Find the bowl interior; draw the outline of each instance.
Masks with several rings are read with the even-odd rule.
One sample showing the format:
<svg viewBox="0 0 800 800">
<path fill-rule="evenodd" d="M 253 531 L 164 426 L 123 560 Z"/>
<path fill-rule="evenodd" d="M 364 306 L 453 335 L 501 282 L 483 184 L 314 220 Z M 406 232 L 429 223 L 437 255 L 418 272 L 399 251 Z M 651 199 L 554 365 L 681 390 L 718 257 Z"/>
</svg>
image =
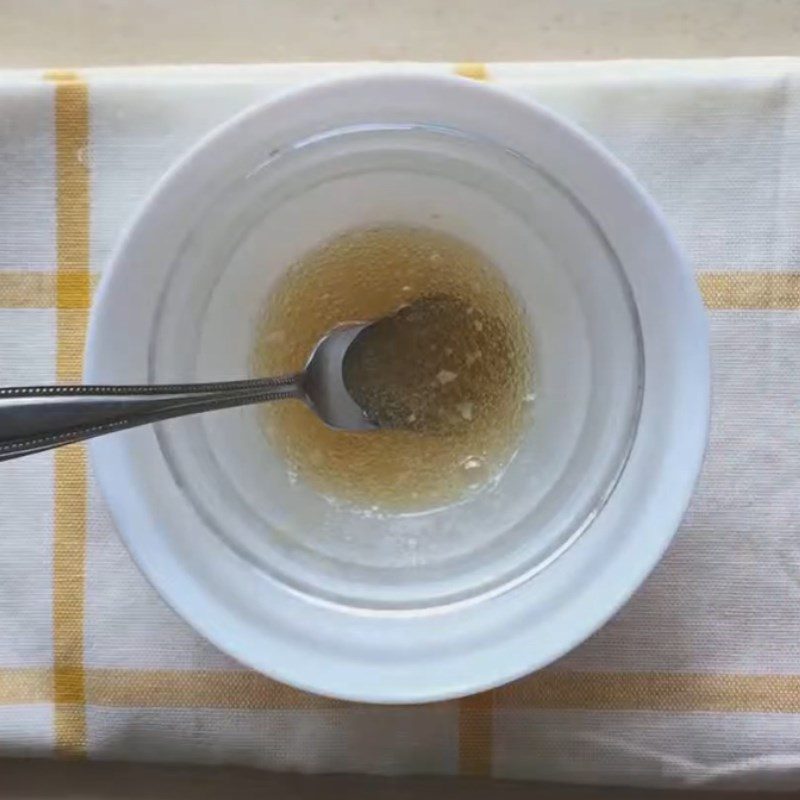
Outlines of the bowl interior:
<svg viewBox="0 0 800 800">
<path fill-rule="evenodd" d="M 616 255 L 587 211 L 551 176 L 519 154 L 462 130 L 426 125 L 375 124 L 329 130 L 268 153 L 258 149 L 243 153 L 224 185 L 213 187 L 198 209 L 163 288 L 149 346 L 149 378 L 152 382 L 236 379 L 248 374 L 258 319 L 271 284 L 305 252 L 344 230 L 385 223 L 419 225 L 444 231 L 480 249 L 503 274 L 523 306 L 531 332 L 535 389 L 532 420 L 516 456 L 498 480 L 460 503 L 422 513 L 388 516 L 334 504 L 291 476 L 262 434 L 255 407 L 231 410 L 160 424 L 157 435 L 166 463 L 199 515 L 218 536 L 258 569 L 311 598 L 375 611 L 424 609 L 473 599 L 508 587 L 543 568 L 585 530 L 610 493 L 624 465 L 636 430 L 643 377 L 641 334 L 630 290 Z"/>
</svg>

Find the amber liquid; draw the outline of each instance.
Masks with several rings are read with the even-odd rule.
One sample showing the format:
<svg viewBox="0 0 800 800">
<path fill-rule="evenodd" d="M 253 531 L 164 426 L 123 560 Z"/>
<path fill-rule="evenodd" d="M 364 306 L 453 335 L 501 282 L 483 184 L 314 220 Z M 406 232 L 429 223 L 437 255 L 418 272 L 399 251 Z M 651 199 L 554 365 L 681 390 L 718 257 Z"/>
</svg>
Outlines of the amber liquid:
<svg viewBox="0 0 800 800">
<path fill-rule="evenodd" d="M 254 373 L 264 375 L 302 370 L 316 342 L 333 326 L 346 321 L 381 319 L 420 300 L 426 318 L 419 317 L 421 328 L 400 330 L 403 346 L 396 359 L 372 358 L 359 365 L 370 382 L 371 399 L 382 399 L 374 390 L 384 379 L 391 390 L 391 404 L 381 406 L 394 414 L 392 428 L 364 434 L 331 430 L 300 402 L 268 404 L 261 408 L 263 430 L 274 449 L 283 457 L 291 474 L 333 500 L 388 513 L 419 511 L 453 503 L 491 484 L 512 459 L 531 414 L 530 342 L 521 307 L 497 269 L 476 249 L 444 233 L 423 228 L 386 226 L 351 231 L 307 254 L 287 271 L 270 293 L 261 319 L 253 361 Z M 392 347 L 376 348 L 369 355 L 392 353 Z M 408 387 L 408 397 L 398 397 L 398 387 Z"/>
</svg>

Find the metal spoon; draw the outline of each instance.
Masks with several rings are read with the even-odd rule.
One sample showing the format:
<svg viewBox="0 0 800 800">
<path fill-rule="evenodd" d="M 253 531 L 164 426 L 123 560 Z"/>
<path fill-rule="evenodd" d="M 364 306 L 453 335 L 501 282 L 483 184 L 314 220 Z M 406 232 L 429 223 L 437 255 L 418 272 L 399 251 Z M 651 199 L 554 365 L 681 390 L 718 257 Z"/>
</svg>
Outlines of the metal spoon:
<svg viewBox="0 0 800 800">
<path fill-rule="evenodd" d="M 278 377 L 226 382 L 176 385 L 102 386 L 41 386 L 0 388 L 0 461 L 47 450 L 108 433 L 179 416 L 282 399 L 303 400 L 329 427 L 355 431 L 373 430 L 377 428 L 346 390 L 342 374 L 343 359 L 352 342 L 370 323 L 343 324 L 331 330 L 318 343 L 302 372 Z"/>
</svg>

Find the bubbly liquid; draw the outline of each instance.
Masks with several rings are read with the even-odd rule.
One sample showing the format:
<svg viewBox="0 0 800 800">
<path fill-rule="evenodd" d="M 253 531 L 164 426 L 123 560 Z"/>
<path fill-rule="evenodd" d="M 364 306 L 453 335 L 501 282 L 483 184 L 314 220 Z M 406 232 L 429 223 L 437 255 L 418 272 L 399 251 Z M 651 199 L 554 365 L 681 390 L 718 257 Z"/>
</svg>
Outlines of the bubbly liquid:
<svg viewBox="0 0 800 800">
<path fill-rule="evenodd" d="M 382 330 L 367 358 L 356 359 L 348 380 L 369 379 L 369 397 L 391 416 L 395 427 L 375 432 L 351 433 L 329 429 L 305 405 L 292 401 L 261 406 L 263 428 L 270 443 L 284 458 L 291 473 L 331 499 L 374 510 L 397 513 L 419 511 L 452 503 L 486 486 L 503 471 L 516 450 L 528 419 L 531 385 L 529 340 L 521 308 L 500 274 L 479 251 L 447 234 L 417 227 L 385 226 L 350 231 L 306 255 L 279 280 L 267 299 L 253 356 L 253 371 L 261 376 L 302 370 L 317 340 L 338 323 L 395 316 L 406 305 L 419 309 L 419 326 Z M 389 334 L 403 344 L 396 360 L 387 359 Z M 385 379 L 388 395 L 374 390 Z"/>
<path fill-rule="evenodd" d="M 502 320 L 488 315 L 459 299 L 448 295 L 434 295 L 420 298 L 367 327 L 348 348 L 343 364 L 343 378 L 348 391 L 369 417 L 382 427 L 413 430 L 425 434 L 453 435 L 483 421 L 491 425 L 492 418 L 503 405 L 509 393 L 508 378 L 514 375 L 515 351 L 513 338 L 509 336 Z"/>
</svg>

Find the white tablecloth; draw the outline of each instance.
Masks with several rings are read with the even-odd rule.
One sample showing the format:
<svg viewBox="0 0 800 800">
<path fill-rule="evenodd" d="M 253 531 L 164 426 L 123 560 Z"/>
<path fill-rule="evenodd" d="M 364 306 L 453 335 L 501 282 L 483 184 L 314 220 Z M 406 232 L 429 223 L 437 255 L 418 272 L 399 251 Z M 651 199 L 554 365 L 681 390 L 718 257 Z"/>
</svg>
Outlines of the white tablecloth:
<svg viewBox="0 0 800 800">
<path fill-rule="evenodd" d="M 800 144 L 800 60 L 778 60 L 462 66 L 457 69 L 476 78 L 488 78 L 547 105 L 589 130 L 629 165 L 662 206 L 698 273 L 711 318 L 714 404 L 710 449 L 701 482 L 687 519 L 662 564 L 616 619 L 560 663 L 516 684 L 468 700 L 409 708 L 367 707 L 308 696 L 248 672 L 206 643 L 165 607 L 135 568 L 115 533 L 80 446 L 0 465 L 0 753 L 127 759 L 240 763 L 280 770 L 455 774 L 653 785 L 800 786 Z M 17 384 L 80 379 L 84 330 L 92 288 L 124 223 L 163 171 L 200 136 L 249 104 L 307 79 L 384 66 L 265 66 L 91 70 L 75 73 L 0 72 L 0 381 Z M 451 72 L 453 64 L 404 68 Z"/>
</svg>

